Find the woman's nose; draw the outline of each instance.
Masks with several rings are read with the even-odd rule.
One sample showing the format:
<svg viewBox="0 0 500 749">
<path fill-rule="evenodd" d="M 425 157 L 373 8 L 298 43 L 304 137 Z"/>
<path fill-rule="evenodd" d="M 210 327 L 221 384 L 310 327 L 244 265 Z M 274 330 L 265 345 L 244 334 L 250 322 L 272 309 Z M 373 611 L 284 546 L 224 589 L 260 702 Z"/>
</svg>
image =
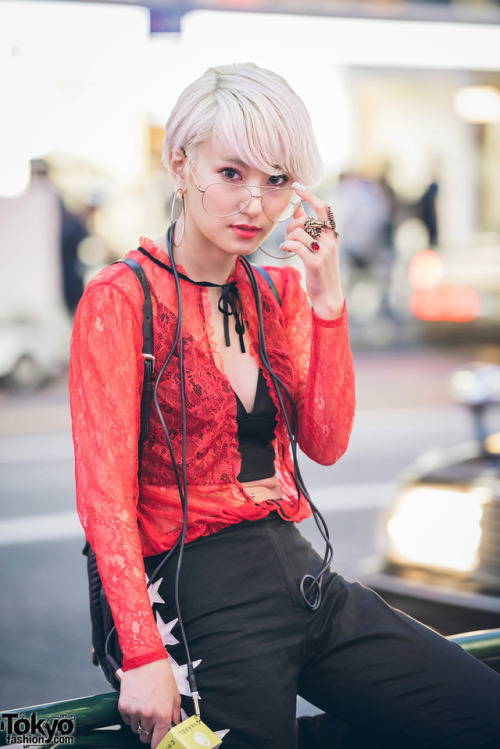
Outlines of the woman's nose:
<svg viewBox="0 0 500 749">
<path fill-rule="evenodd" d="M 249 192 L 251 192 L 251 196 L 248 203 L 241 211 L 252 215 L 257 215 L 262 212 L 262 191 L 258 188 L 254 188 Z"/>
</svg>

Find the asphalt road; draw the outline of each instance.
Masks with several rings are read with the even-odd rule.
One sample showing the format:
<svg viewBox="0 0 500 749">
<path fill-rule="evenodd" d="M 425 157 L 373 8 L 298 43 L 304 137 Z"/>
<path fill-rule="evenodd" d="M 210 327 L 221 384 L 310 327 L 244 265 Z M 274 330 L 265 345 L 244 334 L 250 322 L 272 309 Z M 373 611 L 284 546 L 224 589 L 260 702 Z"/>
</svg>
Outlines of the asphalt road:
<svg viewBox="0 0 500 749">
<path fill-rule="evenodd" d="M 0 709 L 6 709 L 110 691 L 106 681 L 91 663 L 85 562 L 81 554 L 84 539 L 74 511 L 73 461 L 66 384 L 61 381 L 40 392 L 19 394 L 0 392 L 0 674 Z M 424 449 L 445 447 L 470 436 L 468 413 L 450 403 L 448 391 L 449 377 L 456 366 L 479 355 L 474 350 L 423 348 L 380 353 L 356 352 L 358 411 L 349 451 L 335 467 L 321 468 L 304 458 L 301 462 L 303 474 L 314 500 L 325 515 L 335 542 L 335 568 L 350 579 L 357 577 L 361 560 L 375 552 L 375 527 L 380 509 L 388 502 L 397 474 Z M 304 522 L 304 532 L 322 549 L 310 520 Z"/>
</svg>

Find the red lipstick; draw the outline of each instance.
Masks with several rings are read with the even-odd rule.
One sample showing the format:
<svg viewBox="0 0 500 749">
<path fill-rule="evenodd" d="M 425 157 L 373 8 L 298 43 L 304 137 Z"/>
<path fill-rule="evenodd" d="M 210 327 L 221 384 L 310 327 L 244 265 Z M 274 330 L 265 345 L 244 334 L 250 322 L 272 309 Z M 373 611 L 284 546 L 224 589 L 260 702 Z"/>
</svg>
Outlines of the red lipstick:
<svg viewBox="0 0 500 749">
<path fill-rule="evenodd" d="M 239 224 L 237 225 L 233 225 L 230 227 L 234 233 L 243 238 L 250 239 L 254 237 L 258 234 L 260 230 L 258 227 L 244 224 Z"/>
</svg>

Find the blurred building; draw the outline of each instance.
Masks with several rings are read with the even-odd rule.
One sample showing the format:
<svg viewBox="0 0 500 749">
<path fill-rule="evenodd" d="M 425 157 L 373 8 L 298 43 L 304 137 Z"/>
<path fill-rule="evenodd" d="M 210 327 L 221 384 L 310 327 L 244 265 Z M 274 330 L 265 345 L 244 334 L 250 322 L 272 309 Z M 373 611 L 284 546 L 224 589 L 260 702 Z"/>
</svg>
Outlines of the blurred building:
<svg viewBox="0 0 500 749">
<path fill-rule="evenodd" d="M 6 114 L 0 123 L 0 195 L 20 194 L 27 188 L 29 159 L 49 156 L 63 197 L 85 206 L 96 193 L 103 198 L 94 226 L 114 257 L 134 246 L 142 233 L 155 236 L 164 231 L 169 212 L 170 182 L 159 164 L 163 128 L 170 109 L 183 87 L 210 65 L 251 59 L 286 76 L 310 109 L 325 164 L 324 194 L 335 189 L 341 172 L 355 172 L 370 180 L 384 178 L 408 212 L 399 215 L 394 238 L 398 256 L 408 259 L 416 251 L 435 244 L 465 241 L 478 233 L 500 233 L 500 216 L 496 197 L 500 191 L 500 2 L 456 0 L 447 2 L 327 0 L 191 0 L 90 3 L 30 3 L 0 2 L 0 53 L 5 75 L 0 82 L 0 95 Z M 438 190 L 430 207 L 436 211 L 434 226 L 418 219 L 415 207 L 435 184 Z"/>
</svg>

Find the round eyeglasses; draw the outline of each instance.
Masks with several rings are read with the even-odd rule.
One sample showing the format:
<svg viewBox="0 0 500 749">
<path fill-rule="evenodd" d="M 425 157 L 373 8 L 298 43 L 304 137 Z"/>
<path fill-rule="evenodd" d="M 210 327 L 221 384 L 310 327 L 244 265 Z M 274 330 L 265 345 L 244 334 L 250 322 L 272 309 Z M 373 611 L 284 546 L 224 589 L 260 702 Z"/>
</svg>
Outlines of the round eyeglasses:
<svg viewBox="0 0 500 749">
<path fill-rule="evenodd" d="M 274 223 L 289 220 L 301 202 L 300 198 L 291 187 L 273 187 L 265 189 L 260 195 L 255 195 L 251 189 L 262 190 L 260 186 L 250 186 L 228 183 L 213 183 L 202 189 L 198 184 L 190 164 L 186 157 L 186 159 L 197 188 L 202 194 L 202 204 L 206 212 L 215 217 L 225 218 L 235 215 L 245 210 L 254 198 L 260 200 L 263 213 Z"/>
</svg>

